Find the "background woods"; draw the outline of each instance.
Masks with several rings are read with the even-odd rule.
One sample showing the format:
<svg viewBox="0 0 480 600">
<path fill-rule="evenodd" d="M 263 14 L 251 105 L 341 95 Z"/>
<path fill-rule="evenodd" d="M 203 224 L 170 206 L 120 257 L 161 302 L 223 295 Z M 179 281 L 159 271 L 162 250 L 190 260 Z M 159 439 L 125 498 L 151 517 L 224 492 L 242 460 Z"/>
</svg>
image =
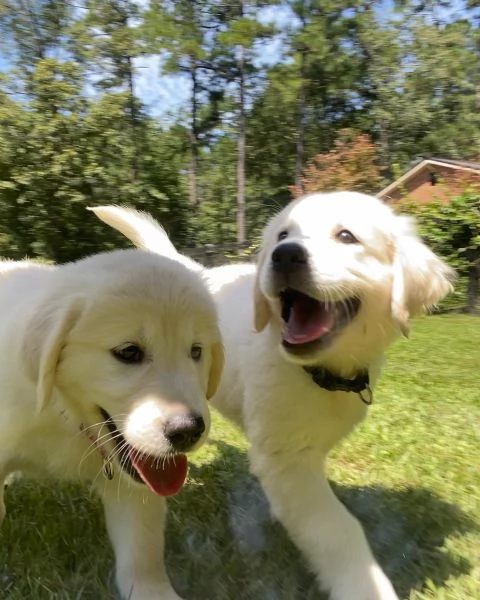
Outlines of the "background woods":
<svg viewBox="0 0 480 600">
<path fill-rule="evenodd" d="M 376 193 L 422 155 L 474 161 L 480 153 L 480 4 L 477 0 L 376 2 L 371 0 L 341 1 L 159 1 L 103 0 L 74 3 L 63 0 L 0 0 L 0 250 L 8 257 L 38 256 L 61 261 L 126 243 L 84 211 L 87 205 L 123 202 L 153 213 L 182 247 L 255 241 L 267 218 L 294 196 L 307 191 L 347 188 Z M 470 280 L 470 307 L 475 305 L 478 286 L 479 187 L 469 186 L 449 206 L 401 207 L 421 214 L 423 233 Z"/>
</svg>

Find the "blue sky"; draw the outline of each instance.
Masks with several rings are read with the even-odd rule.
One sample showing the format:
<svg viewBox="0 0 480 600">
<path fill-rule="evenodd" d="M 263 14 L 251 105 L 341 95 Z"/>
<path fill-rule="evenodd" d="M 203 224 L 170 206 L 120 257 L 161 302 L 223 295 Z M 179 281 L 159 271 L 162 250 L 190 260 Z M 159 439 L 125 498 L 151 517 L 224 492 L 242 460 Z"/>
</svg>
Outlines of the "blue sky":
<svg viewBox="0 0 480 600">
<path fill-rule="evenodd" d="M 136 60 L 137 73 L 136 84 L 137 93 L 144 103 L 151 114 L 161 118 L 172 112 L 176 114 L 188 101 L 191 89 L 188 80 L 181 76 L 160 76 L 160 68 L 161 62 L 158 57 L 143 57 Z M 288 8 L 266 7 L 260 12 L 260 19 L 265 23 L 276 23 L 280 28 L 286 25 L 295 26 L 295 19 Z M 281 55 L 281 39 L 275 39 L 262 45 L 258 61 L 268 66 L 277 63 Z M 452 15 L 458 16 L 465 12 L 465 0 L 454 0 L 448 10 L 439 9 L 441 16 Z M 385 21 L 392 17 L 394 6 L 393 0 L 384 0 L 377 10 L 378 16 Z M 137 0 L 141 5 L 148 0 Z"/>
<path fill-rule="evenodd" d="M 169 120 L 174 115 L 178 115 L 189 99 L 191 88 L 187 78 L 177 75 L 162 75 L 161 69 L 162 59 L 158 56 L 145 56 L 135 59 L 136 77 L 135 82 L 136 94 L 142 101 L 150 114 L 162 120 Z M 286 25 L 295 26 L 295 21 L 288 8 L 267 7 L 261 10 L 261 20 L 265 23 L 275 23 L 282 27 Z M 274 39 L 263 44 L 257 58 L 257 62 L 267 65 L 271 65 L 278 61 L 281 55 L 281 39 Z M 393 9 L 393 0 L 384 0 L 378 11 L 380 18 L 386 18 L 391 17 Z M 10 62 L 0 44 L 0 71 L 4 72 L 8 70 Z M 454 13 L 463 12 L 466 0 L 455 0 L 450 11 Z M 144 6 L 148 0 L 136 0 L 139 4 Z"/>
<path fill-rule="evenodd" d="M 187 103 L 190 96 L 191 88 L 188 79 L 182 76 L 173 75 L 167 76 L 161 76 L 161 60 L 159 56 L 149 57 L 136 58 L 135 65 L 137 69 L 136 82 L 136 92 L 152 115 L 158 117 L 162 117 L 169 113 L 177 113 Z M 277 63 L 281 54 L 281 40 L 277 38 L 262 45 L 259 55 L 256 62 L 269 66 Z M 275 23 L 280 26 L 292 20 L 289 10 L 267 7 L 261 10 L 261 21 L 265 23 Z"/>
<path fill-rule="evenodd" d="M 134 63 L 136 71 L 135 84 L 136 93 L 152 116 L 169 120 L 170 115 L 177 115 L 186 104 L 189 98 L 191 89 L 187 78 L 179 75 L 162 75 L 162 59 L 158 56 L 143 56 L 137 58 Z M 267 65 L 271 65 L 278 61 L 281 53 L 281 43 L 278 38 L 263 44 L 260 55 L 256 61 Z M 292 19 L 287 10 L 268 7 L 262 10 L 261 20 L 266 23 L 277 23 L 281 25 Z M 0 43 L 0 72 L 8 72 L 11 62 L 6 48 Z M 143 5 L 147 3 L 143 0 L 137 0 L 138 4 Z M 93 93 L 93 88 L 89 88 L 88 93 Z"/>
</svg>

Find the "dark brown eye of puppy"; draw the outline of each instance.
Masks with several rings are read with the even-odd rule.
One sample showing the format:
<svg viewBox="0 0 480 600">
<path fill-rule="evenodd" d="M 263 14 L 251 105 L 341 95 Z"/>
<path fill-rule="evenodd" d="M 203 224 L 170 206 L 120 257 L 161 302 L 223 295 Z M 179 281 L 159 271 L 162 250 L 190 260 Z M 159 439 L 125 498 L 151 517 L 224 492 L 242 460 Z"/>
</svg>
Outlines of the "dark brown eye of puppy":
<svg viewBox="0 0 480 600">
<path fill-rule="evenodd" d="M 342 229 L 336 234 L 336 238 L 341 242 L 345 244 L 354 244 L 359 243 L 359 241 L 350 231 L 346 229 Z"/>
<path fill-rule="evenodd" d="M 287 237 L 288 236 L 288 232 L 287 230 L 283 230 L 278 234 L 277 239 L 277 241 L 281 241 Z"/>
<path fill-rule="evenodd" d="M 135 344 L 127 342 L 111 350 L 112 355 L 118 360 L 124 363 L 129 364 L 137 364 L 143 362 L 145 355 L 145 353 L 142 348 Z"/>
<path fill-rule="evenodd" d="M 196 362 L 200 361 L 200 360 L 202 356 L 202 352 L 203 350 L 201 345 L 197 344 L 193 344 L 191 347 L 190 352 L 190 357 Z"/>
</svg>

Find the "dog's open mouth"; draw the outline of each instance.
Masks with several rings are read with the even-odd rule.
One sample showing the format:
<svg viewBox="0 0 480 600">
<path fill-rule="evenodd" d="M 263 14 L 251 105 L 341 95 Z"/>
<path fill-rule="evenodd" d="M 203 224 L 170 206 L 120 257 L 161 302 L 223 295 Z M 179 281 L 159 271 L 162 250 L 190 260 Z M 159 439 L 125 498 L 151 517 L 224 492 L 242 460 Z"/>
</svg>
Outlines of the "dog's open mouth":
<svg viewBox="0 0 480 600">
<path fill-rule="evenodd" d="M 176 454 L 163 457 L 155 457 L 141 452 L 129 444 L 117 428 L 113 419 L 104 408 L 99 408 L 115 444 L 115 453 L 121 468 L 136 482 L 145 484 L 156 494 L 162 496 L 170 496 L 176 494 L 182 487 L 185 481 L 188 468 L 187 459 L 184 454 Z"/>
<path fill-rule="evenodd" d="M 320 301 L 292 288 L 289 288 L 280 294 L 281 314 L 284 325 L 283 330 L 283 345 L 290 350 L 303 349 L 307 346 L 318 343 L 325 343 L 346 326 L 357 315 L 361 304 L 359 298 L 353 297 L 337 301 Z"/>
</svg>

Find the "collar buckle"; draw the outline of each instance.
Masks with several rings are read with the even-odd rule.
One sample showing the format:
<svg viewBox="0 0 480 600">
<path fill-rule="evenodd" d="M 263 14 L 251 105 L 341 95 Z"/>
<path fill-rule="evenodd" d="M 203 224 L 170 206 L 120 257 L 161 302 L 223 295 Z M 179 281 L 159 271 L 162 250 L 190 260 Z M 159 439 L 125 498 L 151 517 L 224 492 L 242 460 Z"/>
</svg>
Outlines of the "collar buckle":
<svg viewBox="0 0 480 600">
<path fill-rule="evenodd" d="M 373 393 L 371 388 L 369 384 L 367 384 L 365 390 L 364 390 L 357 392 L 359 396 L 363 403 L 369 406 L 373 403 Z"/>
<path fill-rule="evenodd" d="M 321 367 L 311 366 L 306 366 L 302 368 L 311 378 L 314 383 L 320 387 L 329 391 L 355 392 L 365 405 L 371 405 L 373 401 L 373 393 L 370 386 L 369 374 L 368 370 L 361 371 L 352 379 L 344 378 L 336 375 L 330 371 Z"/>
</svg>

